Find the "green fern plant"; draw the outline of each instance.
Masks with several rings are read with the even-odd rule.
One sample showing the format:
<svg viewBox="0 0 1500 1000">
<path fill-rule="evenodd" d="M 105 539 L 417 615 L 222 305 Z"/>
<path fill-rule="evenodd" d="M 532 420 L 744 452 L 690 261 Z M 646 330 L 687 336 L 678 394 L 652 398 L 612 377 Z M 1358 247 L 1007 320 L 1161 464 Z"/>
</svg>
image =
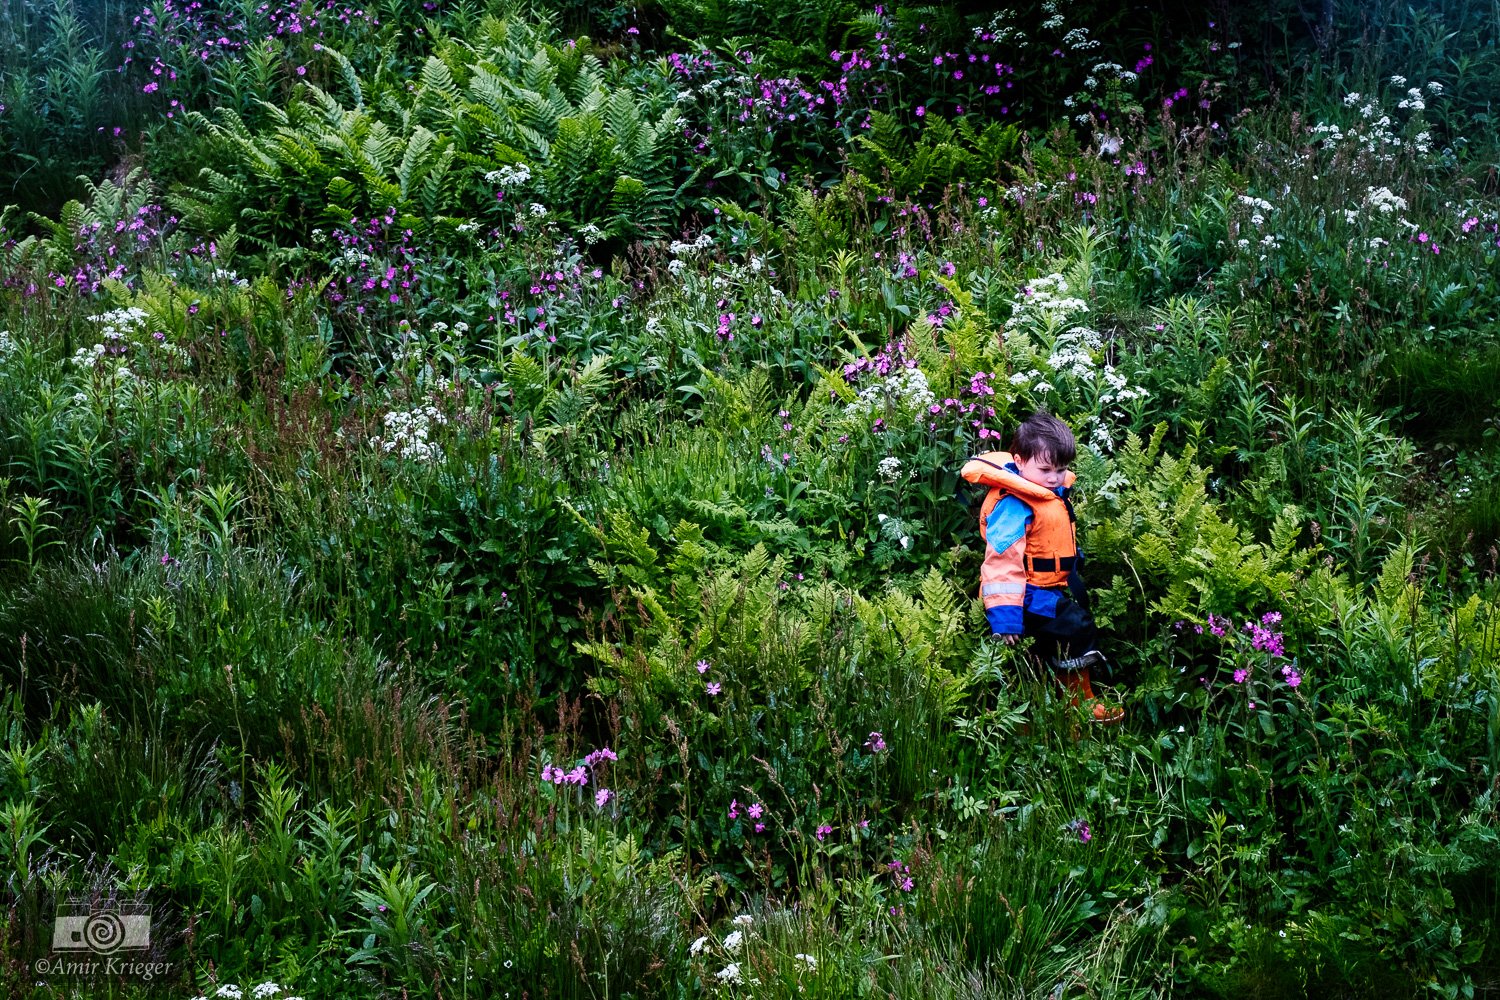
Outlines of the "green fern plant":
<svg viewBox="0 0 1500 1000">
<path fill-rule="evenodd" d="M 1289 598 L 1316 551 L 1297 547 L 1303 519 L 1297 508 L 1285 507 L 1272 526 L 1268 541 L 1260 541 L 1230 519 L 1207 492 L 1208 470 L 1195 464 L 1191 450 L 1180 457 L 1163 453 L 1166 425 L 1158 425 L 1149 442 L 1132 433 L 1116 457 L 1114 471 L 1084 509 L 1085 541 L 1091 563 L 1104 564 L 1113 575 L 1110 585 L 1098 591 L 1101 623 L 1124 626 L 1142 621 L 1149 610 L 1166 618 L 1204 618 L 1208 613 L 1233 614 L 1245 608 L 1282 605 Z"/>
<path fill-rule="evenodd" d="M 524 164 L 532 169 L 527 194 L 573 225 L 592 223 L 608 233 L 631 237 L 666 233 L 681 197 L 673 146 L 680 131 L 675 108 L 648 121 L 629 92 L 614 89 L 584 38 L 571 47 L 551 45 L 536 32 L 489 22 L 478 46 L 450 40 L 425 62 L 409 90 L 363 81 L 347 58 L 330 47 L 323 50 L 339 69 L 343 96 L 308 84 L 283 107 L 257 101 L 255 123 L 234 107 L 220 107 L 212 117 L 193 111 L 188 120 L 205 133 L 219 165 L 202 168 L 198 183 L 177 194 L 176 205 L 196 226 L 215 232 L 237 223 L 246 238 L 263 247 L 304 238 L 312 228 L 394 210 L 402 227 L 426 234 L 452 233 L 461 222 L 491 210 L 493 203 L 484 175 L 505 165 Z"/>
<path fill-rule="evenodd" d="M 1023 134 L 1013 125 L 995 122 L 979 130 L 969 119 L 960 119 L 954 124 L 935 114 L 928 114 L 915 141 L 910 139 L 902 122 L 888 113 L 873 112 L 869 134 L 856 137 L 859 149 L 850 153 L 850 165 L 870 188 L 882 191 L 891 190 L 901 197 L 932 195 L 957 182 L 1003 179 L 1020 145 Z"/>
</svg>

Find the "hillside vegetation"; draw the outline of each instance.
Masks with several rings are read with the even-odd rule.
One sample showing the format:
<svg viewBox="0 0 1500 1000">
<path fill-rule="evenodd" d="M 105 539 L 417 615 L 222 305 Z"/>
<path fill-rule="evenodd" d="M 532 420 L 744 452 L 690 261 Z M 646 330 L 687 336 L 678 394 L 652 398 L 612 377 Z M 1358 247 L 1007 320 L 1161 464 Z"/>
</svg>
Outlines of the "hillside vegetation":
<svg viewBox="0 0 1500 1000">
<path fill-rule="evenodd" d="M 157 0 L 148 6 L 2 0 L 0 11 L 0 364 L 0 860 L 11 895 L 0 960 L 7 996 L 339 997 L 1484 997 L 1500 992 L 1500 155 L 1491 102 L 1500 85 L 1500 12 L 1473 2 L 991 7 L 651 0 L 637 6 L 500 0 Z M 1022 645 L 992 644 L 978 599 L 978 495 L 957 474 L 967 456 L 1005 447 L 1018 420 L 1043 407 L 1078 432 L 1078 528 L 1124 725 L 1091 727 Z M 170 985 L 48 979 L 35 973 L 36 893 L 140 891 L 191 920 Z"/>
</svg>

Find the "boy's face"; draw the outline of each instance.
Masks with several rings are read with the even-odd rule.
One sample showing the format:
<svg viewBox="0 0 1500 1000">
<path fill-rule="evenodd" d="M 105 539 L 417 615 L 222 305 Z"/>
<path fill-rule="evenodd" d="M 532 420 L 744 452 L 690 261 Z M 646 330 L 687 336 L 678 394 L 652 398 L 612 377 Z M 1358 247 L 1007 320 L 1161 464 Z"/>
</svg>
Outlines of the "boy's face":
<svg viewBox="0 0 1500 1000">
<path fill-rule="evenodd" d="M 1064 477 L 1068 466 L 1056 463 L 1049 455 L 1024 457 L 1018 455 L 1014 458 L 1021 476 L 1031 482 L 1055 490 L 1064 485 Z"/>
</svg>

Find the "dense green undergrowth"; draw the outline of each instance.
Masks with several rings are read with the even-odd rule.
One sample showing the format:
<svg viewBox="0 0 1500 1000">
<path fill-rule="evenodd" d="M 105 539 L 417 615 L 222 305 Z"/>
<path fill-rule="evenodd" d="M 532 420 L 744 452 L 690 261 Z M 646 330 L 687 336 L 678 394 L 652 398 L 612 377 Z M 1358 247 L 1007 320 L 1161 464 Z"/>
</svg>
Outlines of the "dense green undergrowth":
<svg viewBox="0 0 1500 1000">
<path fill-rule="evenodd" d="M 0 135 L 9 146 L 0 251 L 0 856 L 11 895 L 0 957 L 10 994 L 99 996 L 106 988 L 36 975 L 36 894 L 131 889 L 193 919 L 170 995 L 427 996 L 1486 996 L 1500 986 L 1500 563 L 1496 374 L 1500 229 L 1485 101 L 1497 26 L 1471 6 L 1329 8 L 1329 23 L 1277 9 L 1214 20 L 1163 6 L 1135 18 L 1065 3 L 1034 13 L 795 4 L 774 22 L 748 6 L 673 2 L 645 6 L 207 5 L 0 10 Z M 1026 650 L 991 644 L 977 600 L 977 502 L 956 471 L 1041 406 L 1076 428 L 1080 538 L 1126 724 L 1084 724 Z"/>
</svg>

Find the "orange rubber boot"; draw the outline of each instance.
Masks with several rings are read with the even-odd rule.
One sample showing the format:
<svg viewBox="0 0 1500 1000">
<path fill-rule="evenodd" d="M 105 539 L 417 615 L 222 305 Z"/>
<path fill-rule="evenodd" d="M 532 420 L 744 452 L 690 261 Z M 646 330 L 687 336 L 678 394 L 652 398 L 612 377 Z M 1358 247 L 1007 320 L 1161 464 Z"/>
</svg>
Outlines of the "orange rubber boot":
<svg viewBox="0 0 1500 1000">
<path fill-rule="evenodd" d="M 1096 700 L 1096 696 L 1092 688 L 1089 668 L 1085 667 L 1073 670 L 1057 671 L 1059 679 L 1070 695 L 1070 705 L 1077 707 L 1081 701 L 1087 702 Z"/>
<path fill-rule="evenodd" d="M 1070 705 L 1078 708 L 1081 704 L 1087 708 L 1091 721 L 1101 724 L 1116 724 L 1124 718 L 1124 709 L 1120 706 L 1107 704 L 1098 698 L 1092 687 L 1090 672 L 1086 666 L 1078 669 L 1066 671 L 1056 671 L 1059 680 L 1070 695 Z"/>
</svg>

